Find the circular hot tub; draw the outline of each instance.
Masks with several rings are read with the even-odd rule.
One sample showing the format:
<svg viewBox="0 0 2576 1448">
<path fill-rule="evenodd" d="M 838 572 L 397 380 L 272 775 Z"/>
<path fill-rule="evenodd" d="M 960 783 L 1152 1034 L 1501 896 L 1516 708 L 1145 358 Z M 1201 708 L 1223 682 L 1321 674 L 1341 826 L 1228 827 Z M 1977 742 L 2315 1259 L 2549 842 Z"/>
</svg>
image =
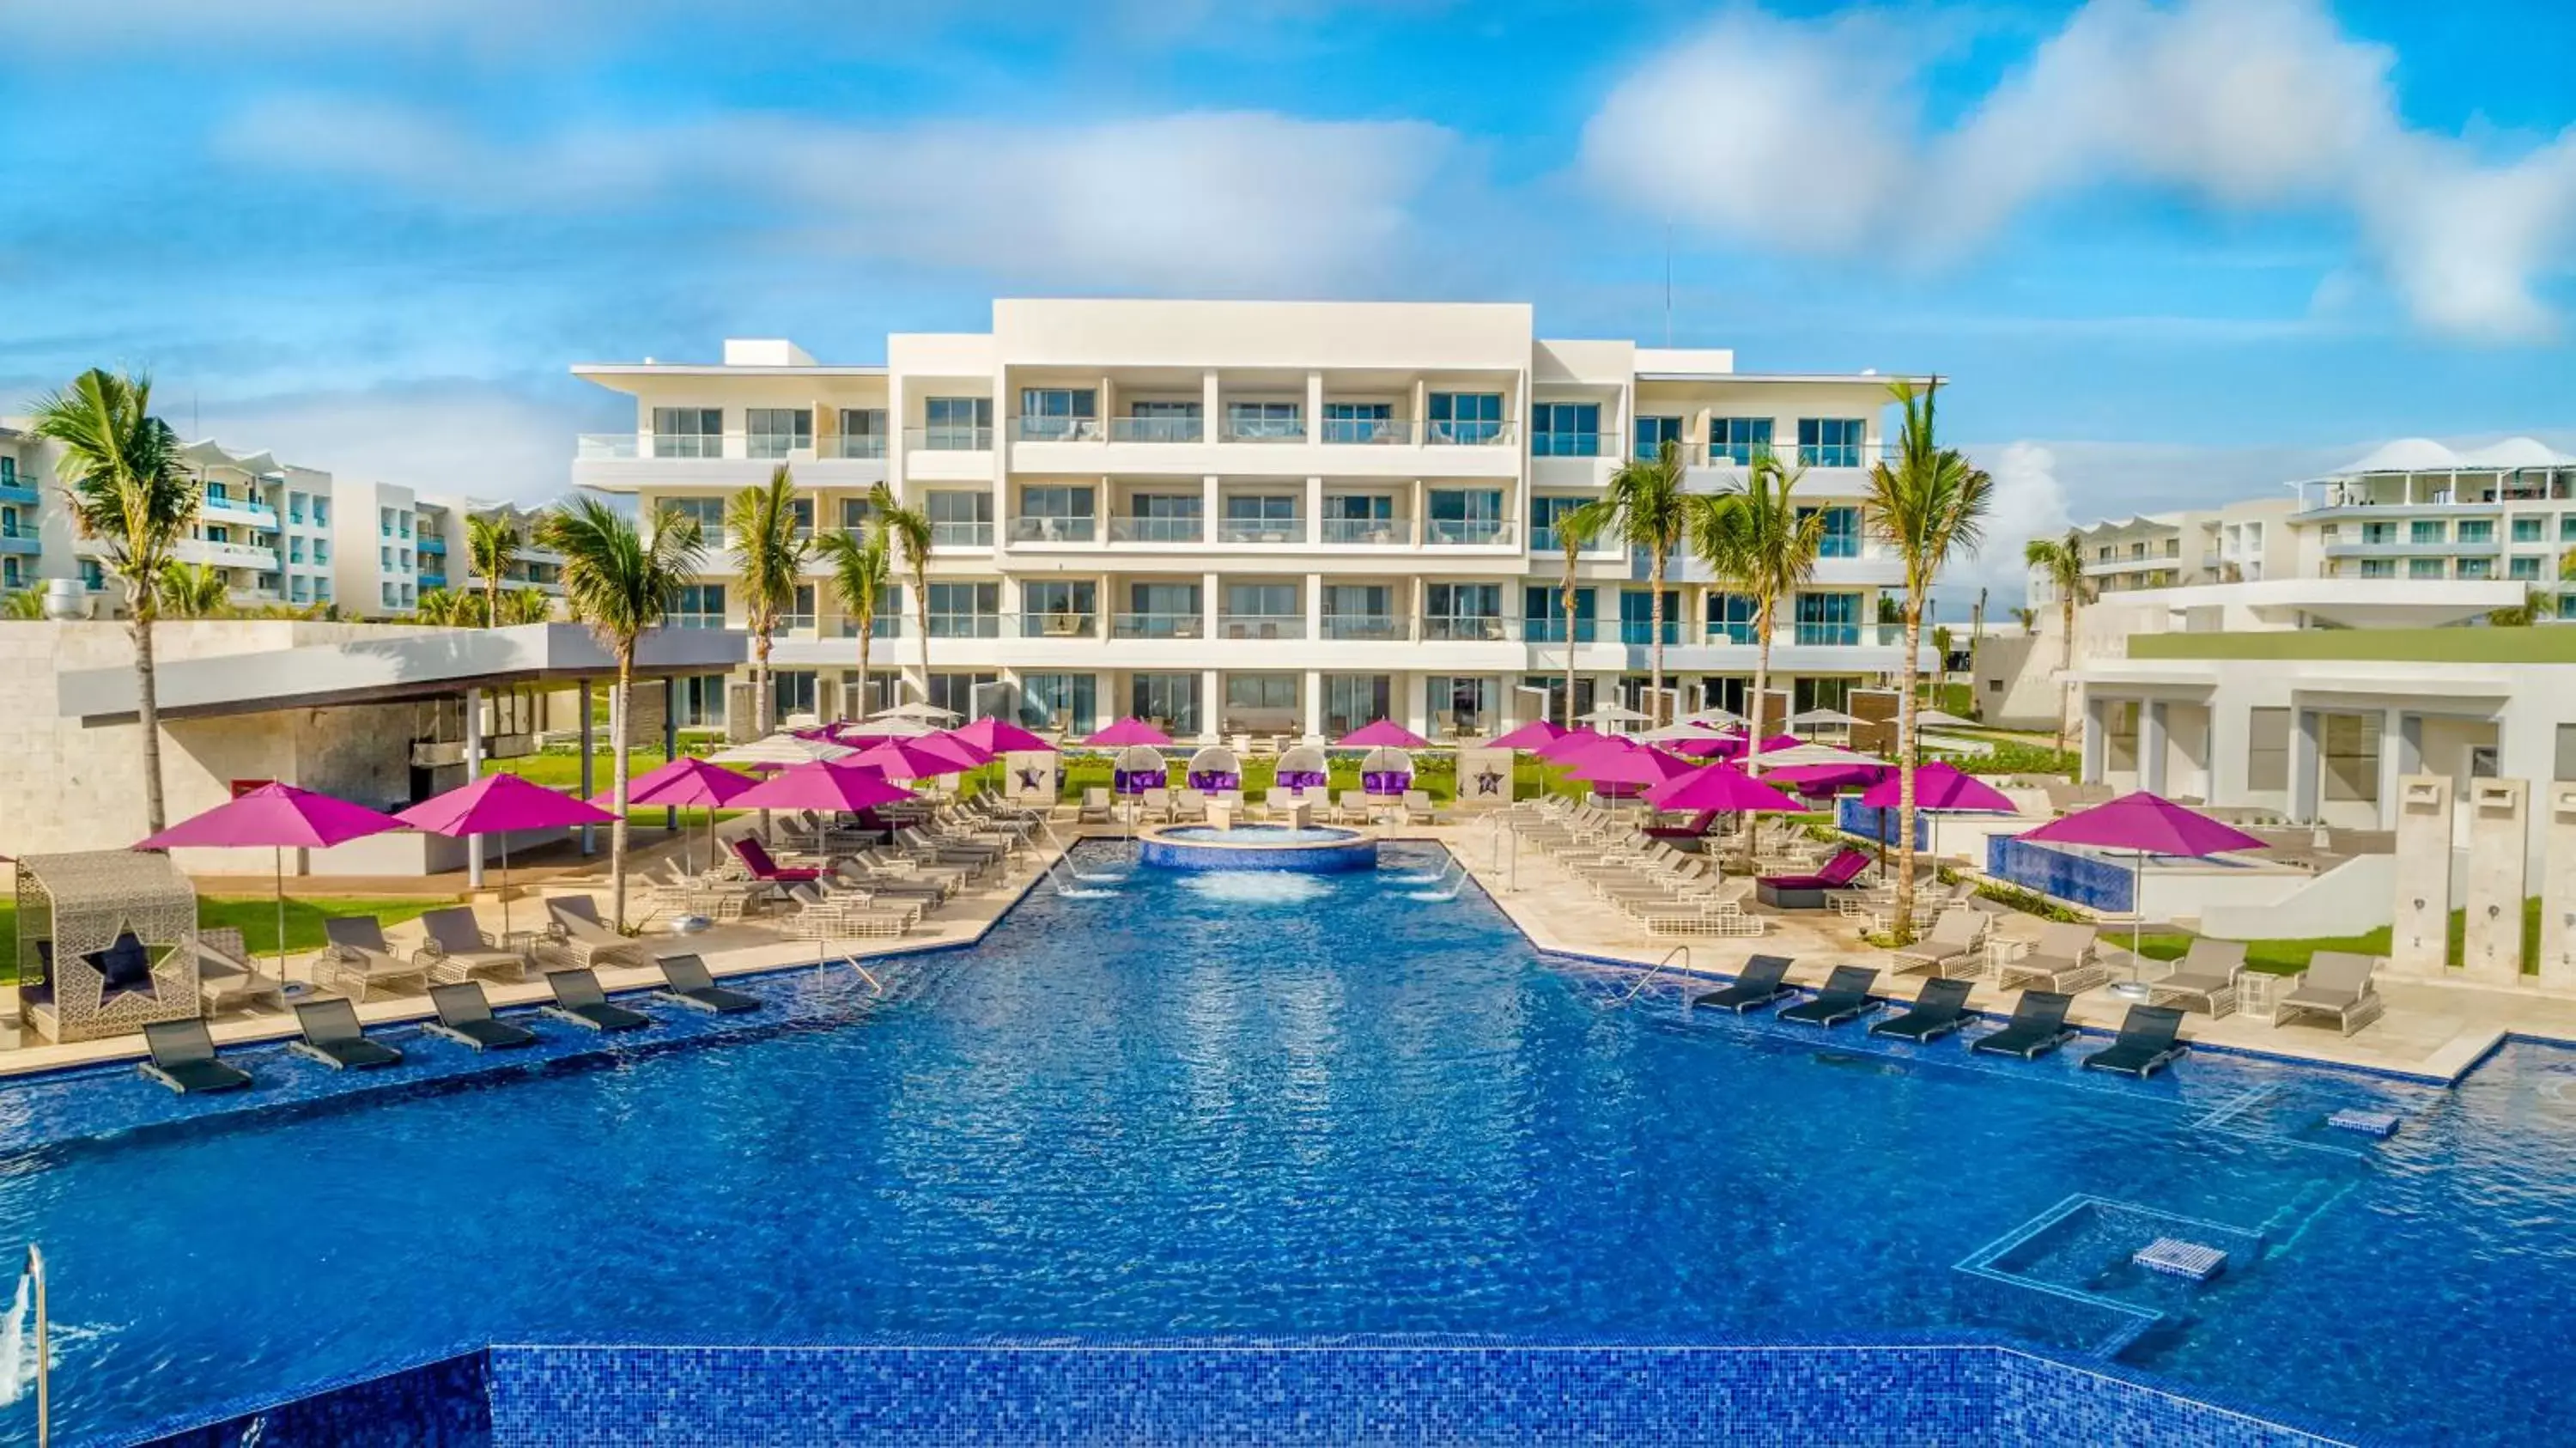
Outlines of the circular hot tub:
<svg viewBox="0 0 2576 1448">
<path fill-rule="evenodd" d="M 1378 861 L 1377 841 L 1356 830 L 1328 827 L 1297 827 L 1282 825 L 1240 825 L 1222 829 L 1209 825 L 1152 826 L 1139 833 L 1139 862 L 1144 866 L 1191 871 L 1270 871 L 1329 873 L 1374 869 Z"/>
</svg>

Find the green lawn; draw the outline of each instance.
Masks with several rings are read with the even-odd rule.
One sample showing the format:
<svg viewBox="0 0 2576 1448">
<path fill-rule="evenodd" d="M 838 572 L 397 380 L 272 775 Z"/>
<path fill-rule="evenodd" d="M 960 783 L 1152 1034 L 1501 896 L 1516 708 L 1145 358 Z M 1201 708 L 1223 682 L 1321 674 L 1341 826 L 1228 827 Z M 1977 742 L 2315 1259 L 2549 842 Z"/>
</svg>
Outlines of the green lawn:
<svg viewBox="0 0 2576 1448">
<path fill-rule="evenodd" d="M 2342 951 L 2384 956 L 2390 950 L 2392 928 L 2382 927 L 2358 936 L 2248 941 L 2247 960 L 2250 968 L 2281 974 L 2293 974 L 2305 969 L 2316 951 Z M 2153 959 L 2176 959 L 2187 953 L 2191 937 L 2180 933 L 2149 933 L 2141 938 L 2141 953 Z M 2541 915 L 2538 897 L 2525 900 L 2522 953 L 2526 967 L 2537 957 Z M 2464 955 L 2465 912 L 2451 913 L 2448 937 L 2449 963 L 2459 965 Z M 2115 943 L 2126 945 L 2125 935 L 2115 929 L 2105 932 Z"/>
<path fill-rule="evenodd" d="M 415 897 L 396 899 L 333 898 L 306 900 L 289 898 L 286 908 L 286 948 L 291 952 L 311 951 L 325 944 L 324 920 L 331 917 L 373 915 L 388 926 L 414 919 L 429 910 L 455 903 L 452 899 Z M 277 950 L 276 907 L 274 897 L 200 897 L 199 922 L 201 928 L 231 927 L 241 930 L 246 944 L 254 953 L 272 954 Z M 0 979 L 15 980 L 17 973 L 17 926 L 15 902 L 0 899 Z"/>
<path fill-rule="evenodd" d="M 577 792 L 580 785 L 580 756 L 576 751 L 547 752 L 491 763 L 494 772 L 509 772 L 548 787 Z M 630 750 L 630 771 L 638 777 L 666 763 L 667 757 L 657 744 L 649 748 L 639 747 Z M 593 790 L 603 796 L 611 788 L 612 758 L 604 749 L 594 761 Z M 629 820 L 659 825 L 663 817 L 663 806 L 637 806 L 628 810 Z M 701 808 L 679 808 L 679 824 L 705 826 L 709 813 Z M 714 745 L 693 751 L 683 742 L 683 755 L 711 753 Z M 730 818 L 735 811 L 715 811 L 717 819 Z"/>
</svg>

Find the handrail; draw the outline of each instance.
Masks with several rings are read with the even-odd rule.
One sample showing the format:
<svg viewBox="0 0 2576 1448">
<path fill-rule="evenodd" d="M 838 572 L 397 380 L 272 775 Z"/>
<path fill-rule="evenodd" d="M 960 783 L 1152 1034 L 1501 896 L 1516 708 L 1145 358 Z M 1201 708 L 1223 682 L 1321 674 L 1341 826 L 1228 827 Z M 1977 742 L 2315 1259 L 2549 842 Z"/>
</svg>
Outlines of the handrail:
<svg viewBox="0 0 2576 1448">
<path fill-rule="evenodd" d="M 1686 971 L 1691 968 L 1690 946 L 1686 943 L 1676 945 L 1663 956 L 1634 983 L 1628 992 L 1604 1009 L 1627 1006 L 1677 955 L 1681 958 Z"/>
</svg>

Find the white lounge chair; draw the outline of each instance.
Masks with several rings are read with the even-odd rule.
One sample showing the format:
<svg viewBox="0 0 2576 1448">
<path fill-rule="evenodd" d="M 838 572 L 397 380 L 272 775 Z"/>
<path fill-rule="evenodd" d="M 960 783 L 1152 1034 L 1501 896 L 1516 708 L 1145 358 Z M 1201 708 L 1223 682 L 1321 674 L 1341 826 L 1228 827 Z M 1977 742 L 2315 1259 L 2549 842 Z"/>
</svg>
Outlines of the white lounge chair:
<svg viewBox="0 0 2576 1448">
<path fill-rule="evenodd" d="M 2381 1015 L 2385 1003 L 2376 991 L 2371 978 L 2378 962 L 2376 957 L 2350 952 L 2318 951 L 2292 988 L 2275 1003 L 2274 1022 L 2276 1027 L 2308 1014 L 2333 1018 L 2343 1035 L 2349 1036 Z"/>
</svg>

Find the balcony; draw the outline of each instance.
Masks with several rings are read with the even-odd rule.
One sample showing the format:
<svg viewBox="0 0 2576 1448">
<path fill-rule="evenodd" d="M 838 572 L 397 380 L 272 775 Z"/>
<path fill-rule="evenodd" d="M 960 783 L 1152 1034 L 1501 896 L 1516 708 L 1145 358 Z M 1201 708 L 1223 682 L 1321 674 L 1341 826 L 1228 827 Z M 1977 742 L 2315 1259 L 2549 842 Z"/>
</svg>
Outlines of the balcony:
<svg viewBox="0 0 2576 1448">
<path fill-rule="evenodd" d="M 1506 622 L 1500 615 L 1465 615 L 1443 616 L 1432 615 L 1422 618 L 1421 637 L 1427 641 L 1500 641 L 1507 637 Z"/>
<path fill-rule="evenodd" d="M 1219 523 L 1218 542 L 1230 544 L 1301 544 L 1307 539 L 1303 519 L 1292 517 L 1283 519 L 1225 519 Z"/>
<path fill-rule="evenodd" d="M 1607 456 L 1602 447 L 1603 437 L 1599 432 L 1573 432 L 1558 431 L 1534 433 L 1531 440 L 1533 458 L 1568 458 L 1591 459 Z"/>
<path fill-rule="evenodd" d="M 1411 637 L 1405 618 L 1389 615 L 1348 614 L 1344 615 L 1327 614 L 1321 620 L 1322 635 L 1326 640 L 1349 641 L 1406 641 Z"/>
<path fill-rule="evenodd" d="M 1423 435 L 1427 446 L 1498 447 L 1509 445 L 1516 441 L 1515 425 L 1508 421 L 1434 421 L 1424 424 Z"/>
<path fill-rule="evenodd" d="M 1524 621 L 1524 640 L 1533 644 L 1556 643 L 1592 643 L 1598 640 L 1599 631 L 1597 620 L 1585 618 L 1574 619 L 1569 641 L 1568 620 L 1560 618 L 1531 618 Z"/>
<path fill-rule="evenodd" d="M 1098 615 L 1090 611 L 1048 611 L 1019 614 L 1019 636 L 1026 638 L 1096 638 L 1098 634 Z"/>
<path fill-rule="evenodd" d="M 988 522 L 948 522 L 934 521 L 931 525 L 931 543 L 934 548 L 991 548 L 994 537 L 994 526 Z"/>
<path fill-rule="evenodd" d="M 14 473 L 4 478 L 0 478 L 0 502 L 19 504 L 35 504 L 41 500 L 40 488 L 23 473 Z"/>
<path fill-rule="evenodd" d="M 1432 519 L 1427 523 L 1425 541 L 1427 546 L 1504 546 L 1513 543 L 1515 531 L 1511 522 L 1501 520 L 1462 519 Z"/>
<path fill-rule="evenodd" d="M 1197 612 L 1182 613 L 1122 612 L 1113 616 L 1112 637 L 1120 639 L 1196 639 L 1204 636 L 1204 618 Z"/>
<path fill-rule="evenodd" d="M 1418 426 L 1412 419 L 1342 418 L 1327 417 L 1320 423 L 1320 441 L 1333 446 L 1412 445 L 1421 434 Z"/>
<path fill-rule="evenodd" d="M 1638 646 L 1651 646 L 1657 632 L 1651 620 L 1619 620 L 1617 640 L 1623 645 Z M 1676 646 L 1682 641 L 1682 622 L 1668 617 L 1661 628 L 1662 642 L 1667 646 Z"/>
<path fill-rule="evenodd" d="M 425 532 L 417 538 L 418 551 L 424 555 L 436 555 L 443 556 L 447 551 L 447 545 L 443 537 Z"/>
<path fill-rule="evenodd" d="M 33 525 L 25 523 L 0 524 L 0 554 L 34 555 L 42 550 L 37 528 Z"/>
<path fill-rule="evenodd" d="M 800 482 L 861 487 L 885 479 L 885 440 L 881 435 L 794 440 L 773 434 L 716 434 L 607 433 L 578 435 L 573 472 L 576 485 L 623 491 L 681 481 L 712 486 L 740 486 L 764 482 L 782 462 L 794 466 Z"/>
<path fill-rule="evenodd" d="M 1218 626 L 1220 638 L 1235 640 L 1303 640 L 1308 636 L 1304 614 L 1272 615 L 1229 615 L 1220 615 Z"/>
<path fill-rule="evenodd" d="M 937 426 L 905 429 L 906 449 L 914 451 L 943 452 L 991 452 L 995 431 L 989 426 L 975 426 L 963 424 L 947 424 Z"/>
<path fill-rule="evenodd" d="M 1204 521 L 1199 517 L 1139 516 L 1118 516 L 1110 520 L 1110 540 L 1115 543 L 1198 544 L 1204 539 Z"/>
<path fill-rule="evenodd" d="M 1329 544 L 1363 546 L 1403 546 L 1410 542 L 1409 519 L 1361 519 L 1326 517 L 1321 524 L 1322 542 Z"/>
<path fill-rule="evenodd" d="M 1111 442 L 1165 444 L 1202 442 L 1205 438 L 1205 426 L 1203 417 L 1192 415 L 1113 418 L 1108 422 L 1107 437 Z"/>
<path fill-rule="evenodd" d="M 882 434 L 840 435 L 825 440 L 820 455 L 830 458 L 848 460 L 883 460 L 887 454 L 887 438 Z"/>
<path fill-rule="evenodd" d="M 1223 440 L 1230 443 L 1276 444 L 1294 444 L 1306 442 L 1308 435 L 1304 418 L 1283 419 L 1227 417 L 1222 432 Z"/>
<path fill-rule="evenodd" d="M 423 588 L 444 588 L 448 580 L 443 572 L 422 571 L 418 576 L 419 585 Z"/>
<path fill-rule="evenodd" d="M 278 515 L 275 509 L 266 504 L 253 500 L 208 495 L 202 502 L 202 513 L 218 521 L 247 521 L 256 525 L 271 528 L 278 527 Z"/>
<path fill-rule="evenodd" d="M 927 618 L 927 636 L 931 638 L 961 638 L 988 639 L 1001 637 L 1001 617 L 997 614 L 934 614 Z"/>
<path fill-rule="evenodd" d="M 1009 537 L 1015 543 L 1056 544 L 1072 543 L 1087 544 L 1096 541 L 1097 521 L 1090 516 L 1021 516 L 1011 520 Z"/>
</svg>

